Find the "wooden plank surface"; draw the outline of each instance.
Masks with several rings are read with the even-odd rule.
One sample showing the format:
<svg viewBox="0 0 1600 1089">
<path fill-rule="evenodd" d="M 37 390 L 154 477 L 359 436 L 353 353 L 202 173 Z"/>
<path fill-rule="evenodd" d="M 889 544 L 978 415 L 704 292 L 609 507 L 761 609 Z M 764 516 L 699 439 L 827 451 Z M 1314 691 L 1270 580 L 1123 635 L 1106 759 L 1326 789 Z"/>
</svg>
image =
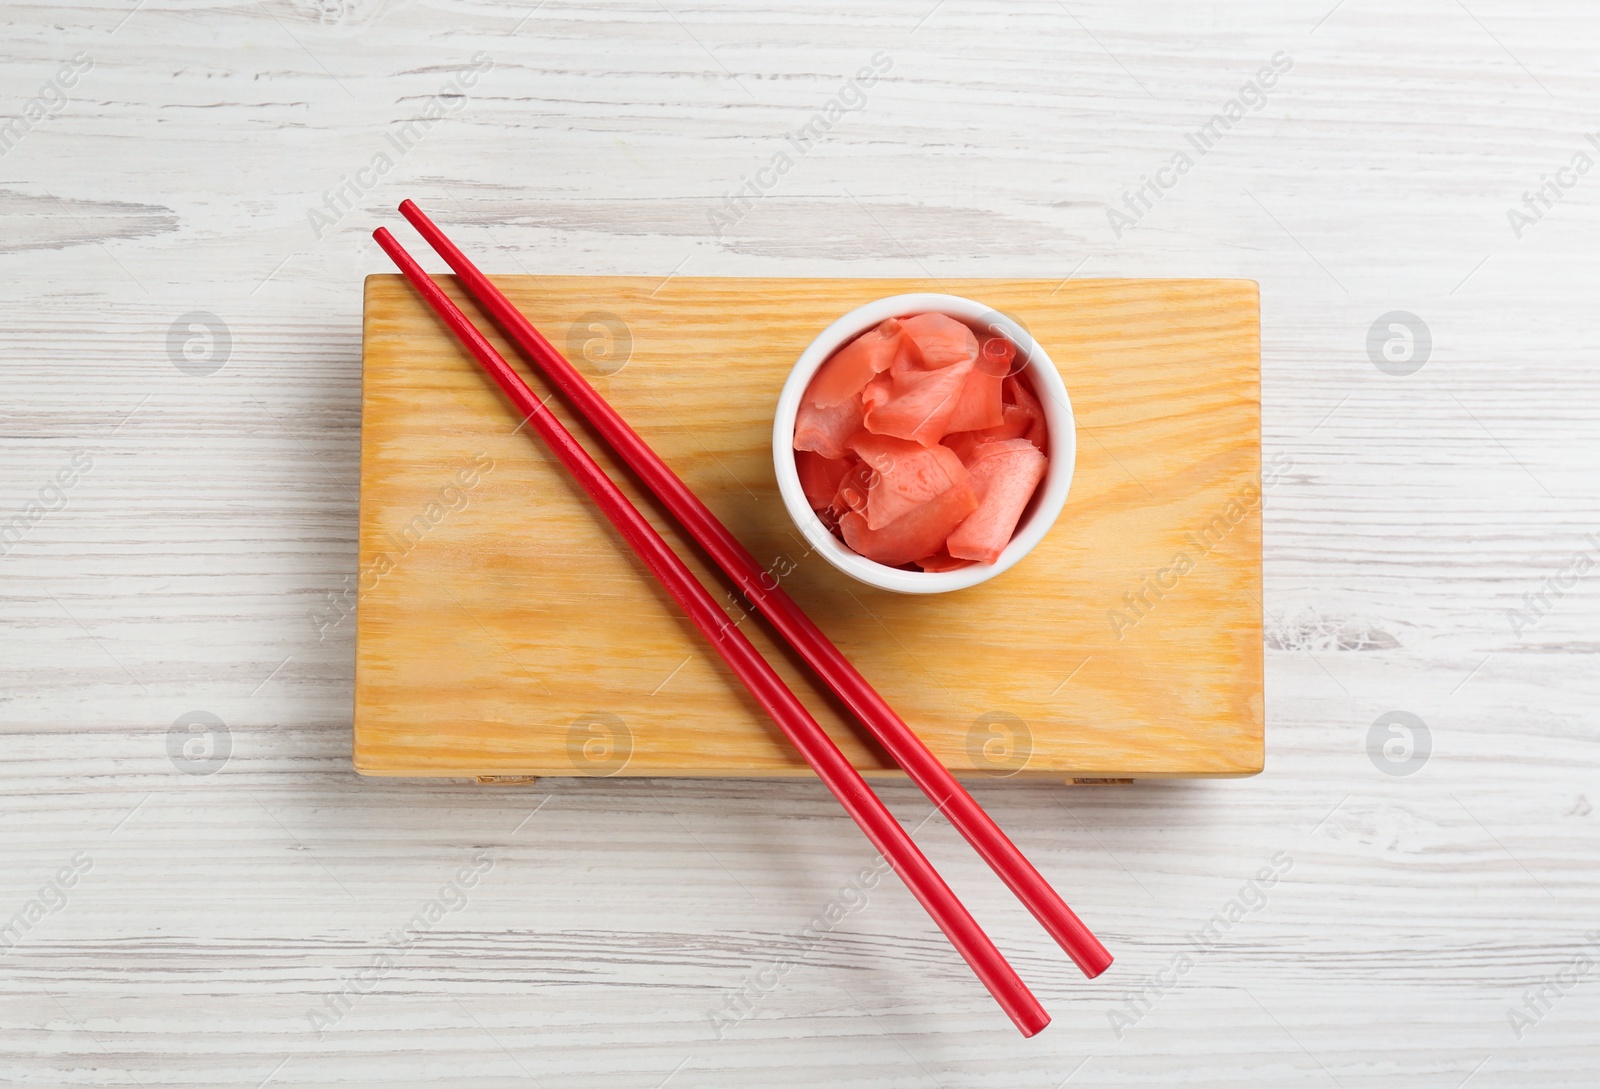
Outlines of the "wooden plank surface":
<svg viewBox="0 0 1600 1089">
<path fill-rule="evenodd" d="M 1263 719 L 1260 581 L 1259 309 L 1250 281 L 958 281 L 507 277 L 500 286 L 590 374 L 606 396 L 800 602 L 954 771 L 1057 778 L 1240 775 L 1261 769 Z M 364 327 L 360 566 L 354 733 L 357 770 L 387 775 L 809 775 L 775 726 L 437 320 L 398 275 L 367 280 Z M 813 336 L 843 312 L 886 295 L 937 289 L 977 299 L 1021 320 L 1061 369 L 1074 405 L 1081 449 L 1067 506 L 1052 532 L 1019 567 L 975 589 L 937 596 L 898 595 L 856 584 L 809 551 L 778 499 L 771 463 L 771 413 L 790 367 Z M 894 766 L 731 596 L 725 606 L 862 769 Z M 680 533 L 664 530 L 720 598 L 728 592 Z M 614 480 L 627 474 L 607 456 Z"/>
<path fill-rule="evenodd" d="M 1600 587 L 1591 570 L 1525 625 L 1510 620 L 1600 532 L 1600 369 L 1593 366 L 1600 176 L 1593 170 L 1520 235 L 1505 214 L 1591 143 L 1600 27 L 1583 0 L 1446 4 L 893 1 L 879 5 L 532 3 L 37 4 L 0 5 L 0 118 L 15 118 L 80 50 L 95 64 L 0 162 L 0 522 L 21 513 L 82 449 L 94 463 L 0 560 L 0 919 L 10 920 L 81 850 L 95 865 L 2 961 L 0 1080 L 30 1086 L 258 1087 L 356 1085 L 571 1089 L 848 1086 L 852 1089 L 1284 1089 L 1592 1089 L 1600 1062 L 1600 984 L 1592 972 L 1517 1032 L 1507 1015 L 1584 950 L 1600 910 Z M 1064 790 L 1058 783 L 973 780 L 973 792 L 1117 954 L 1113 970 L 1087 984 L 909 783 L 877 787 L 1056 1018 L 1024 1044 L 912 900 L 886 877 L 817 944 L 798 935 L 872 860 L 858 830 L 811 780 L 543 779 L 531 789 L 357 776 L 349 759 L 357 562 L 362 275 L 392 271 L 367 236 L 410 195 L 499 272 L 794 277 L 1238 277 L 1262 284 L 1263 453 L 1293 466 L 1268 493 L 1264 520 L 1267 770 L 1252 778 Z M 1135 226 L 1116 233 L 1106 217 L 1280 50 L 1295 65 Z M 707 218 L 881 49 L 893 69 L 735 225 L 717 234 Z M 320 234 L 307 220 L 482 50 L 496 67 Z M 1173 957 L 1281 851 L 1293 868 L 1174 984 Z M 1409 377 L 1378 370 L 1367 340 L 1380 315 L 1409 311 L 1431 331 L 1431 357 Z M 394 935 L 484 848 L 495 864 L 418 944 L 398 947 Z M 1416 714 L 1431 745 L 1419 767 L 1372 747 L 1373 724 L 1393 710 Z M 1160 973 L 1168 981 L 1135 1025 L 1110 1023 Z M 306 1013 L 365 987 L 336 1024 L 314 1032 Z M 168 734 L 195 710 L 224 724 L 180 737 L 175 762 Z M 712 1015 L 754 994 L 745 1017 L 719 1033 Z M 774 983 L 775 950 L 801 958 Z"/>
</svg>

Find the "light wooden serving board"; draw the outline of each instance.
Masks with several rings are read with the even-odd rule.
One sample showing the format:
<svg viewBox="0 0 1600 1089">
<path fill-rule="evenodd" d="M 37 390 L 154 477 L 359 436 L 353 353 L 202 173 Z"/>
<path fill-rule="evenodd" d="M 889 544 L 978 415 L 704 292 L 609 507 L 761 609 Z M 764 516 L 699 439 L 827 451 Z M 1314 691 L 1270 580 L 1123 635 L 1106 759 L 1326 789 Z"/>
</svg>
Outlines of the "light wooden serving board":
<svg viewBox="0 0 1600 1089">
<path fill-rule="evenodd" d="M 731 279 L 508 276 L 496 282 L 764 563 L 900 713 L 946 765 L 963 774 L 1077 779 L 1249 775 L 1263 760 L 1258 289 L 1252 281 Z M 773 724 L 450 335 L 398 275 L 366 280 L 354 762 L 362 774 L 416 776 L 623 775 L 762 776 L 810 774 Z M 859 585 L 808 552 L 776 493 L 770 447 L 771 412 L 792 363 L 820 329 L 862 302 L 913 290 L 975 297 L 1022 321 L 1052 356 L 1066 381 L 1078 422 L 1078 463 L 1063 516 L 1038 548 L 1010 572 L 974 589 L 939 596 L 900 596 Z M 755 616 L 741 625 L 858 767 L 879 773 L 893 766 Z M 558 399 L 551 404 L 731 612 L 740 612 L 723 580 Z M 491 334 L 503 354 L 533 374 L 501 337 Z M 478 319 L 452 277 L 440 281 Z"/>
</svg>

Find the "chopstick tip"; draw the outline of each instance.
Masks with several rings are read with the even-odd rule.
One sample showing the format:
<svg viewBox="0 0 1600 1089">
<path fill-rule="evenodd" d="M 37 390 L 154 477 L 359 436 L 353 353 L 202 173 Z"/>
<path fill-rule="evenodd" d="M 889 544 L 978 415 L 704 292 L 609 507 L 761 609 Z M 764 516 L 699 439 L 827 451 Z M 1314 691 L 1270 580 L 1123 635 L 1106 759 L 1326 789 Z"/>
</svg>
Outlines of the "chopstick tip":
<svg viewBox="0 0 1600 1089">
<path fill-rule="evenodd" d="M 1025 1038 L 1031 1038 L 1037 1035 L 1051 1023 L 1051 1017 L 1041 1012 L 1042 1020 L 1036 1020 L 1025 1023 L 1017 1023 L 1018 1029 Z"/>
</svg>

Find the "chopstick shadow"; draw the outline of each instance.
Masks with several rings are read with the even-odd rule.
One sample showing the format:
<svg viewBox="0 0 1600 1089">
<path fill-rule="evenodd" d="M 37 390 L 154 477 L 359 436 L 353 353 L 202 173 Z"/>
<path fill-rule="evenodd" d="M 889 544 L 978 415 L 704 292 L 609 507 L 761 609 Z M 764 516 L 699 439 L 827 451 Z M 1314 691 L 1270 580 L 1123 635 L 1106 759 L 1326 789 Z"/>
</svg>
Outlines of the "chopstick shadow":
<svg viewBox="0 0 1600 1089">
<path fill-rule="evenodd" d="M 878 766 L 893 767 L 893 760 L 826 684 L 812 674 L 804 660 L 740 592 L 693 537 L 680 528 L 669 512 L 627 464 L 611 450 L 596 428 L 569 407 L 542 374 L 471 300 L 461 298 L 460 304 L 575 438 L 579 440 L 599 466 L 617 484 L 726 611 L 730 621 L 776 669 L 780 659 L 790 667 L 779 672 L 823 728 L 837 738 L 841 730 L 850 730 Z M 570 473 L 556 472 L 553 484 L 590 512 L 614 546 L 639 572 L 639 590 L 651 595 L 683 633 L 684 643 L 717 669 L 727 687 L 744 710 L 748 723 L 764 730 L 776 746 L 789 746 L 780 728 L 683 611 L 667 589 L 657 580 Z M 518 419 L 519 411 L 497 386 L 492 391 L 512 421 Z M 529 444 L 552 462 L 556 457 L 527 426 Z M 753 528 L 739 525 L 736 519 L 725 519 L 737 537 L 749 541 Z M 430 313 L 444 337 L 454 336 L 440 318 Z"/>
</svg>

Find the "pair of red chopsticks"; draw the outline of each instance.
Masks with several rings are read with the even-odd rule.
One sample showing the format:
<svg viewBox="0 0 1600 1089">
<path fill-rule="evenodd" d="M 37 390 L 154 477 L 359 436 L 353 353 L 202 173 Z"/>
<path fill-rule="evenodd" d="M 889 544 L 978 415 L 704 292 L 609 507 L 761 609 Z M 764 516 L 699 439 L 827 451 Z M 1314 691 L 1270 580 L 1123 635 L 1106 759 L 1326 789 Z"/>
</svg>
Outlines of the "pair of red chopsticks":
<svg viewBox="0 0 1600 1089">
<path fill-rule="evenodd" d="M 790 597 L 778 587 L 720 521 L 545 338 L 411 200 L 405 200 L 399 210 L 458 275 L 467 292 L 611 446 L 789 644 L 794 647 L 1004 881 L 1090 979 L 1111 965 L 1111 955 L 968 793 Z M 1032 1036 L 1050 1022 L 1046 1012 L 896 820 L 799 701 L 650 524 L 464 314 L 383 227 L 373 233 L 378 243 L 591 497 L 765 709 L 896 872 L 1024 1035 Z"/>
</svg>

